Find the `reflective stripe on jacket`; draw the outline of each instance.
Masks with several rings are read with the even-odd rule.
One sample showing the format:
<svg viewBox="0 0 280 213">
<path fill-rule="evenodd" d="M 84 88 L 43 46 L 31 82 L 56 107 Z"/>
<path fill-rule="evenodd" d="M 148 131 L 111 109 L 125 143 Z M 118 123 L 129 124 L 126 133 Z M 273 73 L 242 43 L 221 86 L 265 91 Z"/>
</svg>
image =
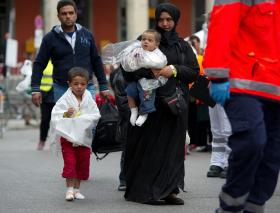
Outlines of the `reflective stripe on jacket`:
<svg viewBox="0 0 280 213">
<path fill-rule="evenodd" d="M 280 101 L 280 32 L 280 0 L 215 0 L 214 7 L 211 13 L 206 50 L 205 51 L 203 66 L 206 74 L 210 79 L 230 78 L 230 91 L 236 93 L 244 93 L 263 97 Z"/>
<path fill-rule="evenodd" d="M 40 86 L 40 90 L 46 92 L 50 91 L 52 89 L 53 81 L 52 75 L 53 73 L 53 66 L 51 62 L 52 61 L 49 61 L 47 66 L 43 72 L 43 76 L 42 77 Z"/>
</svg>

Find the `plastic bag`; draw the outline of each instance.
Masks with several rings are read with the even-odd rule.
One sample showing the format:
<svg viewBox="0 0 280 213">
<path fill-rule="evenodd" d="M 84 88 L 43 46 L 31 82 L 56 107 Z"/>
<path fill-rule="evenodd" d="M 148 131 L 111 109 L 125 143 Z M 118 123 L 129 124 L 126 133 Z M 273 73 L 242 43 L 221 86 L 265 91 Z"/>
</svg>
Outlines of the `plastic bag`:
<svg viewBox="0 0 280 213">
<path fill-rule="evenodd" d="M 140 84 L 143 90 L 150 90 L 155 89 L 159 87 L 164 85 L 167 81 L 168 79 L 162 76 L 161 76 L 157 79 L 151 79 L 141 78 L 139 81 Z"/>
<path fill-rule="evenodd" d="M 21 74 L 24 75 L 24 79 L 16 86 L 16 90 L 19 92 L 23 92 L 30 91 L 31 85 L 32 66 L 32 61 L 30 60 L 25 60 L 23 65 L 20 70 Z"/>
<path fill-rule="evenodd" d="M 124 50 L 129 46 L 137 40 L 129 40 L 131 41 L 126 41 L 115 43 L 110 43 L 105 46 L 102 50 L 102 54 L 101 55 L 103 63 L 104 64 L 112 65 L 119 64 L 120 64 L 123 53 Z"/>
<path fill-rule="evenodd" d="M 121 54 L 121 64 L 123 68 L 126 72 L 131 72 L 137 70 L 141 68 L 147 68 L 160 69 L 164 67 L 167 63 L 167 59 L 165 55 L 157 48 L 156 49 L 152 51 L 148 51 L 144 50 L 141 46 L 141 42 L 137 41 L 125 49 Z"/>
</svg>

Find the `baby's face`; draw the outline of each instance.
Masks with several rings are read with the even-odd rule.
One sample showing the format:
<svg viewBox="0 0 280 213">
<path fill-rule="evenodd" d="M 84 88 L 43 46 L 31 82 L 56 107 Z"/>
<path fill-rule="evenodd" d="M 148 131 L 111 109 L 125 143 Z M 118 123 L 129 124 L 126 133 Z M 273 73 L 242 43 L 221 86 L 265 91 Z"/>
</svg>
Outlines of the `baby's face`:
<svg viewBox="0 0 280 213">
<path fill-rule="evenodd" d="M 141 45 L 144 50 L 151 51 L 155 50 L 158 46 L 158 42 L 156 42 L 155 35 L 152 33 L 144 33 L 142 34 Z"/>
</svg>

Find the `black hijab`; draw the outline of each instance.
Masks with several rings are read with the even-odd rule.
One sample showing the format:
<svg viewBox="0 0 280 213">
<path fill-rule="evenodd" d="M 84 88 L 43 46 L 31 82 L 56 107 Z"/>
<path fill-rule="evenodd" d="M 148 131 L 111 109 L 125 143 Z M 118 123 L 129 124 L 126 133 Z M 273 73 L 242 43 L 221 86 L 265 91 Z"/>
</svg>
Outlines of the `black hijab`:
<svg viewBox="0 0 280 213">
<path fill-rule="evenodd" d="M 180 12 L 178 8 L 174 5 L 170 3 L 162 3 L 158 5 L 155 12 L 156 25 L 156 29 L 161 35 L 161 45 L 165 47 L 169 47 L 168 46 L 178 42 L 179 41 L 179 37 L 177 32 L 175 31 L 178 21 L 180 17 Z M 166 31 L 158 26 L 158 22 L 161 14 L 163 12 L 167 12 L 172 18 L 175 23 L 175 24 L 174 28 L 170 31 Z"/>
</svg>

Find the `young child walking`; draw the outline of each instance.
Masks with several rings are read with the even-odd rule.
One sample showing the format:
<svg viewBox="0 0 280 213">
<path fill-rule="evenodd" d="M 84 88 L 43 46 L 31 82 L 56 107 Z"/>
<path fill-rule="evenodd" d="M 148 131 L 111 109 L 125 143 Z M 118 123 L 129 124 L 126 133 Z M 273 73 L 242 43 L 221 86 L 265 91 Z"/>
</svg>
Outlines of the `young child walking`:
<svg viewBox="0 0 280 213">
<path fill-rule="evenodd" d="M 81 180 L 87 180 L 89 176 L 90 159 L 92 138 L 93 138 L 92 129 L 97 125 L 100 115 L 98 108 L 92 96 L 88 90 L 86 90 L 88 84 L 89 78 L 88 72 L 84 69 L 80 67 L 73 67 L 68 74 L 68 81 L 69 87 L 65 94 L 57 101 L 52 111 L 51 125 L 56 138 L 61 146 L 62 154 L 64 162 L 62 177 L 66 179 L 66 183 L 67 189 L 65 199 L 68 201 L 72 201 L 75 199 L 82 199 L 86 198 L 80 193 L 80 186 Z"/>
<path fill-rule="evenodd" d="M 141 36 L 141 42 L 138 41 L 125 49 L 123 54 L 123 58 L 121 62 L 123 69 L 127 72 L 132 72 L 138 70 L 141 68 L 162 69 L 167 63 L 167 60 L 165 55 L 160 51 L 158 47 L 161 39 L 161 36 L 156 30 L 150 29 L 143 32 Z M 167 80 L 166 78 L 160 76 L 159 78 L 155 79 L 149 79 L 143 78 L 136 82 L 132 82 L 128 83 L 126 90 L 128 98 L 128 104 L 131 110 L 130 124 L 140 126 L 147 120 L 148 114 L 156 110 L 154 105 L 155 97 L 155 90 L 156 88 L 165 84 Z M 139 100 L 140 104 L 139 107 L 139 111 L 135 100 Z"/>
</svg>

